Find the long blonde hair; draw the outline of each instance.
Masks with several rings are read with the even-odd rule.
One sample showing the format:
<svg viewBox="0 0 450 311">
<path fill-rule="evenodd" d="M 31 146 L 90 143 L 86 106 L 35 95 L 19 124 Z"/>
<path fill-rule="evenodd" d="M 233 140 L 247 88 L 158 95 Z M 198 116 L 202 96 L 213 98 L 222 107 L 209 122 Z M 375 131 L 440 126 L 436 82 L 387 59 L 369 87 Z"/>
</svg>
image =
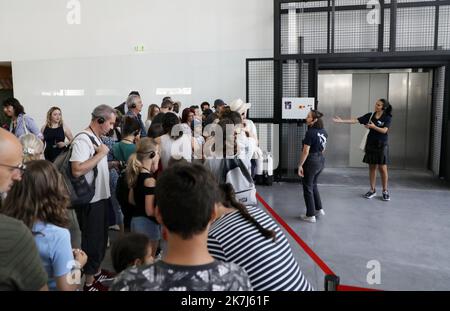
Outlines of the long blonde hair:
<svg viewBox="0 0 450 311">
<path fill-rule="evenodd" d="M 35 135 L 30 133 L 30 134 L 23 135 L 19 138 L 21 145 L 22 143 L 23 155 L 23 159 L 24 163 L 29 162 L 34 160 L 38 160 L 43 159 L 44 147 L 45 147 L 43 142 Z"/>
<path fill-rule="evenodd" d="M 152 159 L 156 156 L 157 150 L 157 146 L 151 138 L 145 137 L 138 142 L 136 152 L 132 154 L 128 160 L 127 165 L 126 171 L 127 181 L 129 188 L 134 188 L 136 185 L 137 179 L 141 169 L 143 166 L 142 162 L 146 159 Z"/>
<path fill-rule="evenodd" d="M 56 107 L 51 107 L 47 113 L 46 126 L 47 127 L 51 128 L 52 127 L 52 123 L 51 116 L 54 111 L 59 110 L 61 114 L 61 119 L 58 125 L 61 126 L 63 126 L 63 123 L 62 112 L 60 108 L 55 106 Z"/>
</svg>

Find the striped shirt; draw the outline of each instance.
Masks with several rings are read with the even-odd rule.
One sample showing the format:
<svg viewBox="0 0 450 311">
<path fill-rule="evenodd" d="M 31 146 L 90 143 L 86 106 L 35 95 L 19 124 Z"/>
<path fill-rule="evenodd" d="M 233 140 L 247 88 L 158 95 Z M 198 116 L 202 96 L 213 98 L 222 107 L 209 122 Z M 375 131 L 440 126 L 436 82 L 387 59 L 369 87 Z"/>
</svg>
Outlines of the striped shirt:
<svg viewBox="0 0 450 311">
<path fill-rule="evenodd" d="M 269 216 L 266 212 L 257 207 L 247 207 L 248 212 L 265 228 L 276 231 L 276 240 L 274 241 L 270 238 L 265 238 L 252 223 L 247 220 L 237 211 L 226 214 L 215 221 L 211 226 L 208 236 L 208 248 L 211 255 L 216 259 L 237 264 L 244 268 L 248 273 L 253 289 L 257 291 L 309 291 L 313 289 L 303 275 L 297 262 L 294 258 L 292 252 L 290 245 L 284 234 L 280 228 Z"/>
</svg>

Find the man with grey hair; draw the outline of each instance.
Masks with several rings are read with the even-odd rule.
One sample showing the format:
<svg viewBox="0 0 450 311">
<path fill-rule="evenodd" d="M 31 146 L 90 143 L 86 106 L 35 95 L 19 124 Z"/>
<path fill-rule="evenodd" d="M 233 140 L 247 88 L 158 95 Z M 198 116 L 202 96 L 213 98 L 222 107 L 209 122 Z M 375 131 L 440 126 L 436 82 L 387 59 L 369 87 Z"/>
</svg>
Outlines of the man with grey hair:
<svg viewBox="0 0 450 311">
<path fill-rule="evenodd" d="M 126 103 L 128 110 L 129 111 L 125 114 L 137 120 L 140 125 L 141 131 L 141 137 L 143 137 L 147 136 L 147 134 L 144 123 L 143 124 L 141 113 L 143 106 L 143 104 L 140 96 L 136 95 L 130 95 L 127 99 Z"/>
<path fill-rule="evenodd" d="M 101 142 L 100 137 L 106 134 L 114 128 L 116 117 L 115 111 L 112 107 L 105 105 L 100 105 L 93 110 L 90 125 L 78 135 L 74 139 L 72 143 L 72 154 L 70 159 L 71 163 L 72 173 L 74 177 L 85 176 L 88 183 L 95 185 L 95 194 L 90 203 L 74 207 L 76 211 L 82 234 L 81 246 L 88 256 L 88 260 L 84 268 L 86 279 L 84 290 L 93 291 L 107 290 L 100 281 L 113 276 L 110 273 L 100 268 L 106 252 L 108 236 L 108 214 L 110 203 L 109 172 L 107 158 L 109 148 Z"/>
<path fill-rule="evenodd" d="M 42 290 L 47 290 L 47 274 L 44 269 L 34 239 L 30 230 L 20 221 L 0 214 L 0 291 L 15 290 L 25 290 L 29 291 Z M 18 139 L 10 133 L 0 128 L 0 194 L 8 192 L 12 186 L 14 182 L 19 182 L 25 169 L 22 164 L 23 156 L 22 147 Z"/>
</svg>

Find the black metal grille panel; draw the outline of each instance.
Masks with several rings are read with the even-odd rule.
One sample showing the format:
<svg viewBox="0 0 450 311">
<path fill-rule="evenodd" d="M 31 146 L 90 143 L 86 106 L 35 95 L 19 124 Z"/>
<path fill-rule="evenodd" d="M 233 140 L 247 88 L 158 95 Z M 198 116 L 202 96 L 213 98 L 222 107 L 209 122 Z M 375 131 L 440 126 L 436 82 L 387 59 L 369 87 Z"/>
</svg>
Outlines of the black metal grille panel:
<svg viewBox="0 0 450 311">
<path fill-rule="evenodd" d="M 327 12 L 317 12 L 315 13 L 306 13 L 297 15 L 297 20 L 299 39 L 299 48 L 301 53 L 308 54 L 312 54 L 327 53 Z"/>
<path fill-rule="evenodd" d="M 282 141 L 281 145 L 282 151 L 281 168 L 284 173 L 282 177 L 291 178 L 298 178 L 296 171 L 300 157 L 301 150 L 302 146 L 302 141 L 305 135 L 306 131 L 306 125 L 302 124 L 298 125 L 294 123 L 288 124 L 283 124 L 282 129 Z"/>
<path fill-rule="evenodd" d="M 436 0 L 397 0 L 397 3 L 406 3 L 421 2 L 433 2 Z M 389 3 L 390 3 L 390 1 L 386 2 Z"/>
<path fill-rule="evenodd" d="M 327 19 L 328 14 L 325 12 L 295 13 L 295 10 L 291 10 L 288 14 L 281 14 L 281 54 L 308 54 L 327 53 Z"/>
<path fill-rule="evenodd" d="M 279 151 L 273 149 L 274 147 L 274 139 L 278 139 L 278 131 L 276 131 L 275 127 L 278 126 L 271 123 L 255 123 L 255 125 L 257 129 L 259 144 L 260 149 L 264 152 L 268 152 L 273 156 L 274 156 L 274 152 L 278 152 Z"/>
<path fill-rule="evenodd" d="M 397 10 L 397 22 L 396 45 L 396 51 L 415 51 L 434 50 L 434 38 L 435 16 L 435 7 L 421 7 L 419 8 L 402 8 Z"/>
<path fill-rule="evenodd" d="M 369 24 L 367 21 L 368 10 L 360 10 L 358 11 L 336 11 L 335 18 L 335 53 L 352 52 L 368 52 L 377 51 L 378 45 L 378 24 Z"/>
<path fill-rule="evenodd" d="M 442 49 L 449 50 L 450 48 L 450 6 L 441 6 L 439 12 L 439 18 L 438 39 L 438 49 Z"/>
<path fill-rule="evenodd" d="M 300 68 L 301 68 L 300 83 L 300 97 L 308 97 L 309 95 L 309 65 L 310 64 L 302 62 Z"/>
<path fill-rule="evenodd" d="M 282 64 L 282 86 L 283 84 L 282 93 L 282 97 L 299 97 L 299 65 L 297 61 L 293 60 L 289 60 Z"/>
<path fill-rule="evenodd" d="M 248 64 L 248 100 L 252 105 L 249 114 L 250 119 L 255 118 L 274 118 L 274 64 L 273 60 L 250 60 Z"/>
<path fill-rule="evenodd" d="M 291 2 L 281 4 L 280 28 L 280 55 L 342 53 L 377 52 L 379 47 L 378 25 L 367 22 L 368 14 L 373 7 L 367 8 L 368 0 L 335 0 L 334 25 L 333 24 L 333 13 L 328 1 Z M 395 40 L 396 44 L 395 51 L 427 51 L 435 49 L 435 16 L 436 8 L 439 4 L 439 20 L 438 49 L 450 50 L 450 5 L 442 5 L 444 1 L 426 0 L 398 0 Z M 390 51 L 390 9 L 384 9 L 383 51 Z M 390 5 L 391 1 L 385 0 L 386 5 Z M 404 7 L 409 3 L 411 7 Z"/>
<path fill-rule="evenodd" d="M 290 60 L 283 63 L 282 70 L 283 86 L 282 93 L 282 97 L 309 97 L 309 64 L 306 62 L 301 62 L 294 60 Z"/>
<path fill-rule="evenodd" d="M 385 9 L 384 12 L 384 25 L 383 44 L 383 51 L 389 51 L 390 47 L 390 9 Z"/>
<path fill-rule="evenodd" d="M 336 0 L 335 3 L 335 4 L 336 7 L 341 6 L 360 5 L 362 5 L 366 6 L 368 2 L 368 0 Z"/>
<path fill-rule="evenodd" d="M 310 1 L 308 2 L 300 2 L 282 3 L 281 6 L 281 10 L 296 9 L 300 9 L 318 7 L 327 7 L 328 5 L 328 1 Z"/>
<path fill-rule="evenodd" d="M 442 137 L 443 112 L 444 102 L 445 78 L 445 73 L 446 67 L 440 67 L 435 70 L 434 74 L 433 97 L 433 105 L 432 130 L 431 166 L 432 171 L 435 175 L 439 175 L 441 151 Z"/>
</svg>

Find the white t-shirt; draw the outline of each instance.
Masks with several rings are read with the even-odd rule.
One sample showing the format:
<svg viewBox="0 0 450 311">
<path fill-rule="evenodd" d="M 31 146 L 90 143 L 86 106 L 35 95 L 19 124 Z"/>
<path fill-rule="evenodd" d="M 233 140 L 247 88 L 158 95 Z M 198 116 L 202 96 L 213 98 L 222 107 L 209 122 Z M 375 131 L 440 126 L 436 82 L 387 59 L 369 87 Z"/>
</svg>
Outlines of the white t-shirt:
<svg viewBox="0 0 450 311">
<path fill-rule="evenodd" d="M 245 122 L 243 123 L 245 123 L 247 127 L 249 127 L 250 132 L 257 138 L 258 138 L 257 131 L 257 129 L 253 121 L 248 119 L 247 119 L 243 121 Z"/>
<path fill-rule="evenodd" d="M 236 139 L 238 146 L 238 158 L 240 158 L 246 166 L 249 171 L 251 171 L 251 161 L 255 152 L 256 152 L 258 147 L 257 144 L 256 140 L 252 137 L 247 137 L 245 133 L 243 132 L 242 132 L 237 135 Z"/>
<path fill-rule="evenodd" d="M 93 198 L 90 203 L 94 203 L 102 200 L 110 198 L 109 177 L 109 171 L 108 167 L 107 156 L 105 155 L 102 159 L 97 165 L 98 174 L 95 181 L 95 194 Z M 94 146 L 90 139 L 87 135 L 80 135 L 74 139 L 73 143 L 73 148 L 71 157 L 70 162 L 84 162 L 88 160 L 94 156 L 95 152 Z M 86 179 L 89 183 L 92 183 L 94 175 L 93 169 L 85 175 Z M 87 131 L 82 131 L 94 138 L 98 145 L 103 143 L 97 139 L 93 134 Z"/>
<path fill-rule="evenodd" d="M 167 134 L 161 136 L 161 162 L 164 170 L 168 167 L 168 163 L 171 157 L 178 159 L 182 157 L 191 163 L 192 157 L 192 142 L 191 140 L 192 136 L 188 134 L 184 134 L 179 139 L 173 139 Z"/>
<path fill-rule="evenodd" d="M 146 132 L 148 133 L 148 131 L 151 125 L 152 121 L 152 120 L 147 119 L 145 122 L 145 124 L 144 124 Z"/>
</svg>

